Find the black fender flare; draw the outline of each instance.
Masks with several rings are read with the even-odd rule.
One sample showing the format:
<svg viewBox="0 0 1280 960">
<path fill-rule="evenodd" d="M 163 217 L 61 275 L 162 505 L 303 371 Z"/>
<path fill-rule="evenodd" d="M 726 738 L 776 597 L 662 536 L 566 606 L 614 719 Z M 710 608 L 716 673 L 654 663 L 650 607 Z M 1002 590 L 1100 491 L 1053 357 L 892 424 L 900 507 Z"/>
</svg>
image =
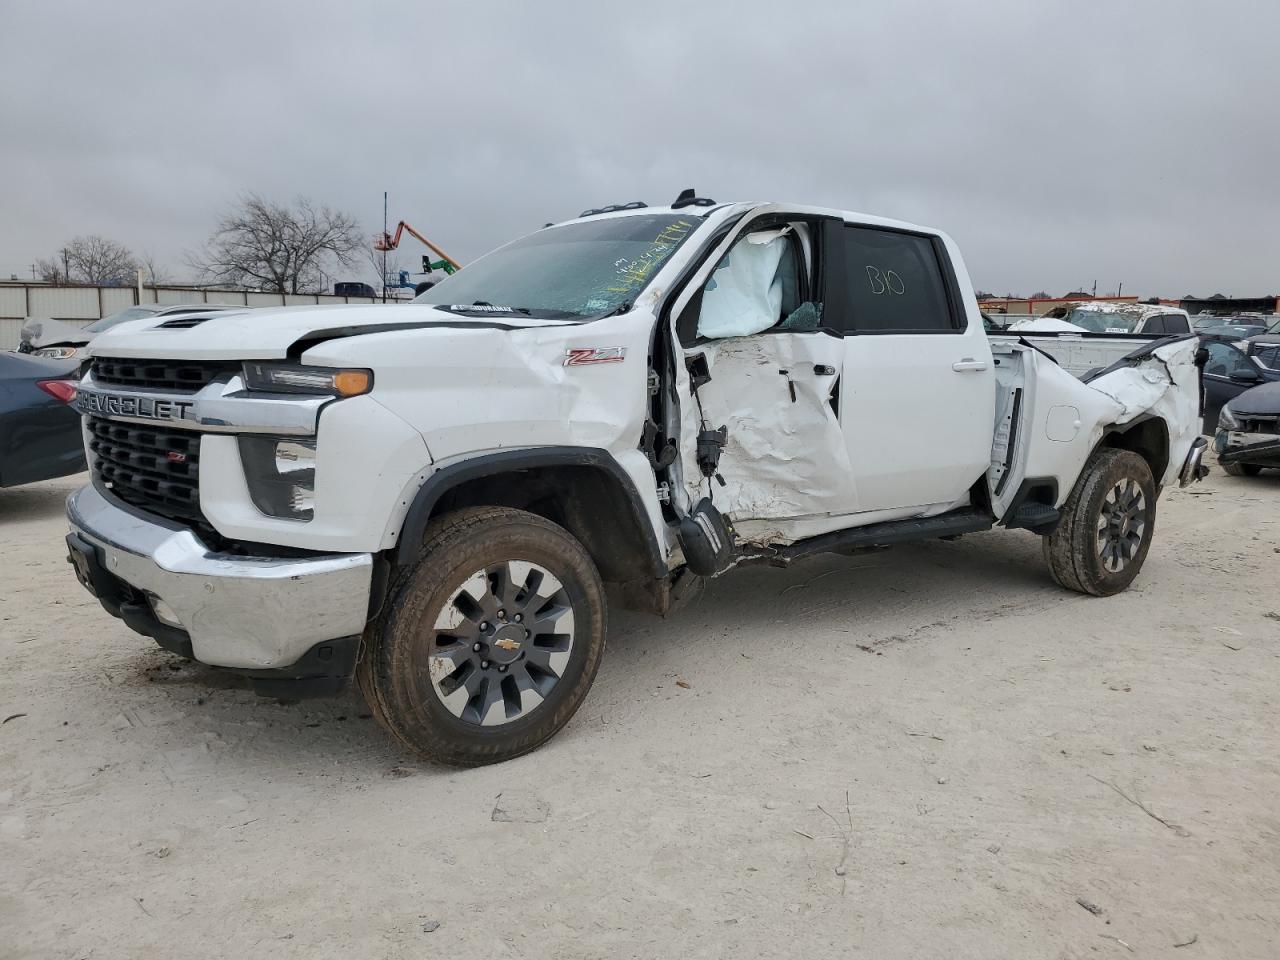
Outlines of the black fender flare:
<svg viewBox="0 0 1280 960">
<path fill-rule="evenodd" d="M 450 464 L 432 473 L 419 488 L 406 514 L 396 550 L 397 565 L 405 566 L 414 562 L 435 506 L 448 491 L 466 482 L 487 476 L 548 467 L 575 466 L 592 468 L 602 471 L 618 484 L 629 507 L 628 520 L 638 526 L 647 549 L 647 564 L 656 579 L 666 578 L 669 571 L 647 511 L 632 479 L 608 451 L 598 448 L 561 446 L 548 446 L 508 450 L 480 455 Z"/>
</svg>

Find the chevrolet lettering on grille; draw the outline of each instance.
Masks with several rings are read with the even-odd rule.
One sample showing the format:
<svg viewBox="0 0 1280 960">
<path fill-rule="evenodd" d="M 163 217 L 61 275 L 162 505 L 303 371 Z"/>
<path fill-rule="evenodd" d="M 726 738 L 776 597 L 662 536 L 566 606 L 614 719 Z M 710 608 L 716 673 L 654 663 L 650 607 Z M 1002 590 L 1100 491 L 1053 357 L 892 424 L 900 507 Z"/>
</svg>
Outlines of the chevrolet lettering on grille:
<svg viewBox="0 0 1280 960">
<path fill-rule="evenodd" d="M 76 402 L 77 408 L 81 413 L 105 417 L 125 417 L 165 421 L 178 421 L 187 419 L 194 405 L 191 401 L 163 399 L 148 397 L 97 393 L 81 389 L 78 394 Z"/>
</svg>

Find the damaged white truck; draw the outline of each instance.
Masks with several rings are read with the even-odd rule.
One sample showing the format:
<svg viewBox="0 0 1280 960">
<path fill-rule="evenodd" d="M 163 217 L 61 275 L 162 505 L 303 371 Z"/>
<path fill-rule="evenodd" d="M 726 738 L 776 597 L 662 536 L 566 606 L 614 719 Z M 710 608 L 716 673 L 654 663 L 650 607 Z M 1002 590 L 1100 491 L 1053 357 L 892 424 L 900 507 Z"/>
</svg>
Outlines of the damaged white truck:
<svg viewBox="0 0 1280 960">
<path fill-rule="evenodd" d="M 1196 338 L 1072 334 L 987 337 L 959 251 L 942 232 L 854 213 L 782 204 L 717 204 L 686 191 L 669 207 L 613 206 L 544 228 L 469 265 L 406 306 L 310 307 L 169 317 L 125 324 L 97 338 L 78 393 L 93 482 L 69 497 L 69 557 L 79 578 L 108 611 L 173 653 L 248 675 L 259 692 L 283 698 L 338 692 L 354 675 L 379 723 L 420 756 L 461 765 L 500 761 L 534 749 L 564 725 L 584 700 L 602 658 L 609 602 L 665 615 L 702 581 L 734 567 L 1007 527 L 1042 536 L 1049 573 L 1065 588 L 1103 596 L 1126 588 L 1144 563 L 1163 486 L 1201 477 Z"/>
</svg>

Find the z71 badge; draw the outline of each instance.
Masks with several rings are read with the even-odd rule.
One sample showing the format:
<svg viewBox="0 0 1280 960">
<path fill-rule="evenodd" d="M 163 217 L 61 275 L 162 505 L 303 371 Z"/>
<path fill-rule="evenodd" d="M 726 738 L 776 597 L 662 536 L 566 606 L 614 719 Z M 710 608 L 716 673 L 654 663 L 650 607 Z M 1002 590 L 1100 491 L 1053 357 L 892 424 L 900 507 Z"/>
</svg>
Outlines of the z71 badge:
<svg viewBox="0 0 1280 960">
<path fill-rule="evenodd" d="M 569 366 L 586 365 L 604 363 L 621 362 L 625 359 L 626 348 L 622 346 L 615 346 L 611 347 L 595 347 L 573 348 L 567 349 L 563 366 Z"/>
</svg>

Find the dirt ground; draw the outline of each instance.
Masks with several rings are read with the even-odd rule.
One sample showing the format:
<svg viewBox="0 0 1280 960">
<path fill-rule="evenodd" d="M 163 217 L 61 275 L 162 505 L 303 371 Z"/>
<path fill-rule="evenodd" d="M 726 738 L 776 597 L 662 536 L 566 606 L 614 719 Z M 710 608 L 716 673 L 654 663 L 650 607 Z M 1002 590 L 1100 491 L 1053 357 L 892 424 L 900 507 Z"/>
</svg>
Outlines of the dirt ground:
<svg viewBox="0 0 1280 960">
<path fill-rule="evenodd" d="M 708 957 L 1029 958 L 1268 958 L 1280 957 L 1280 473 L 1236 480 L 1216 470 L 1203 485 L 1162 498 L 1155 543 L 1142 576 L 1126 595 L 1098 600 L 1062 592 L 1047 579 L 1037 538 L 1015 531 L 732 573 L 671 621 L 616 613 L 604 666 L 585 706 L 563 733 L 531 757 L 470 772 L 422 766 L 401 755 L 374 725 L 358 697 L 286 705 L 256 698 L 230 676 L 179 661 L 110 618 L 78 587 L 64 558 L 62 500 L 81 478 L 0 493 L 0 746 L 0 956 L 7 958 L 401 957 L 500 958 Z"/>
</svg>

